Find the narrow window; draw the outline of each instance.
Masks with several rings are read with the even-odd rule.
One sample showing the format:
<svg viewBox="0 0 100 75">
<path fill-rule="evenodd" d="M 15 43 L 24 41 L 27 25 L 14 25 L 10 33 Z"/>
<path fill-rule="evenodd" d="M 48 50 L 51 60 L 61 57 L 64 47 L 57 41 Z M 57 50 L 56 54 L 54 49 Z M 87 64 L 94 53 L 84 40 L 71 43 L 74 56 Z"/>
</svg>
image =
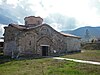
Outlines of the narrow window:
<svg viewBox="0 0 100 75">
<path fill-rule="evenodd" d="M 31 45 L 31 41 L 30 40 L 29 45 Z"/>
</svg>

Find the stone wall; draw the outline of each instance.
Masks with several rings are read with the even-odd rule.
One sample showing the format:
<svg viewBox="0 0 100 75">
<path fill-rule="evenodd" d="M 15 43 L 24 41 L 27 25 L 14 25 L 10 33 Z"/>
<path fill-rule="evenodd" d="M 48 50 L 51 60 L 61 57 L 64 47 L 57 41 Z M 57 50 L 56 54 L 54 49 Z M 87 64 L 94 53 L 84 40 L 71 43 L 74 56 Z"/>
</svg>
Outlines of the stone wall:
<svg viewBox="0 0 100 75">
<path fill-rule="evenodd" d="M 80 47 L 80 39 L 69 37 L 67 37 L 67 43 L 68 41 L 67 48 L 67 52 L 75 52 L 76 50 L 76 52 L 81 50 Z"/>
<path fill-rule="evenodd" d="M 14 52 L 16 56 L 17 52 L 16 49 L 17 49 L 16 36 L 16 35 L 19 31 L 15 28 L 10 26 L 6 27 L 5 27 L 4 40 L 4 51 L 3 49 L 4 55 L 11 56 L 13 53 Z"/>
<path fill-rule="evenodd" d="M 18 39 L 19 39 L 17 43 L 19 48 L 21 49 L 21 53 L 19 54 L 24 54 L 22 53 L 27 54 L 36 54 L 34 55 L 38 54 L 36 55 L 42 55 L 41 45 L 48 45 L 49 47 L 48 55 L 53 55 L 54 54 L 54 50 L 56 50 L 57 54 L 58 54 L 66 52 L 64 51 L 67 50 L 67 44 L 63 43 L 65 42 L 63 37 L 65 36 L 63 36 L 57 32 L 48 27 L 49 26 L 44 25 L 44 26 L 39 27 L 33 30 L 27 31 L 23 31 L 21 35 L 20 35 Z"/>
<path fill-rule="evenodd" d="M 80 49 L 80 40 L 77 38 L 76 38 L 65 36 L 56 31 L 52 28 L 46 24 L 44 24 L 42 25 L 32 29 L 26 30 L 28 29 L 24 30 L 19 30 L 16 28 L 9 26 L 6 28 L 5 27 L 5 32 L 4 37 L 5 35 L 4 41 L 5 39 L 4 48 L 4 53 L 5 55 L 9 55 L 12 56 L 13 54 L 13 58 L 15 55 L 16 57 L 26 55 L 24 56 L 29 55 L 35 55 L 42 56 L 42 50 L 41 46 L 43 45 L 47 45 L 48 47 L 48 54 L 49 56 L 58 55 L 64 54 L 70 51 L 76 51 Z"/>
</svg>

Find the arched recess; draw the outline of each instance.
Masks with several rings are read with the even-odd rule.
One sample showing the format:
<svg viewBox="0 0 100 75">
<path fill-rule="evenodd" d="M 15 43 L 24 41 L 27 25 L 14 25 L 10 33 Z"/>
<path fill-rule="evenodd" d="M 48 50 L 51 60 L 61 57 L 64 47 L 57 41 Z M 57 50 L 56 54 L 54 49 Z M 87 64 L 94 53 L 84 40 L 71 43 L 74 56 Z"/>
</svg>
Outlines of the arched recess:
<svg viewBox="0 0 100 75">
<path fill-rule="evenodd" d="M 38 55 L 42 56 L 42 46 L 48 46 L 48 55 L 51 55 L 53 48 L 53 44 L 52 39 L 49 38 L 51 37 L 44 36 L 40 38 L 37 40 L 36 48 L 37 52 Z"/>
</svg>

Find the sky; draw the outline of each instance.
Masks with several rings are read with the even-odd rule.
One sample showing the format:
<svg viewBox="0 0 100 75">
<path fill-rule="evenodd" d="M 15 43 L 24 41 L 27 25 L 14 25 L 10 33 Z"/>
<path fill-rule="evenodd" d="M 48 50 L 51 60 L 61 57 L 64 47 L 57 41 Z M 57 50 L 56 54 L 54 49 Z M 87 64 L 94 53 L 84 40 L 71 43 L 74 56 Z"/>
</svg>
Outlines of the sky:
<svg viewBox="0 0 100 75">
<path fill-rule="evenodd" d="M 87 26 L 91 26 L 95 27 L 96 26 L 100 26 L 100 0 L 0 0 L 0 8 L 1 8 L 7 11 L 8 15 L 6 14 L 8 16 L 13 19 L 14 19 L 20 24 L 24 24 L 23 18 L 26 16 L 34 15 L 35 16 L 39 16 L 43 18 L 44 19 L 44 23 L 48 23 L 49 24 L 55 29 L 59 31 L 66 30 L 70 30 L 75 29 L 81 27 Z M 9 15 L 10 13 L 10 17 Z"/>
</svg>

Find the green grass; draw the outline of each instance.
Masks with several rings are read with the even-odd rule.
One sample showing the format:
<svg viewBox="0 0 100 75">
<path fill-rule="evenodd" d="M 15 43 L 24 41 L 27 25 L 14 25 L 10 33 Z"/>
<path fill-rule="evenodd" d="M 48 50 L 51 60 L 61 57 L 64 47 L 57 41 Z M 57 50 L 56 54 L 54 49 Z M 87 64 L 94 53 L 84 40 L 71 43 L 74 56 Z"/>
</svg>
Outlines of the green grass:
<svg viewBox="0 0 100 75">
<path fill-rule="evenodd" d="M 22 60 L 13 60 L 0 64 L 0 75 L 99 75 L 100 73 L 100 66 L 94 65 L 85 64 L 73 62 L 72 61 L 60 60 L 55 60 L 51 58 L 41 58 L 43 59 L 38 59 Z"/>
<path fill-rule="evenodd" d="M 84 60 L 95 61 L 100 62 L 100 50 L 82 50 L 82 52 L 80 53 L 71 54 L 63 56 L 63 57 L 67 58 L 71 58 Z"/>
<path fill-rule="evenodd" d="M 73 61 L 59 60 L 55 59 L 57 60 L 50 58 L 46 58 L 32 59 L 28 59 L 20 60 L 10 59 L 9 57 L 5 57 L 1 55 L 3 54 L 1 52 L 0 59 L 0 75 L 100 75 L 100 64 L 99 66 L 97 65 L 86 64 L 73 62 Z M 64 57 L 71 58 L 82 59 L 87 60 L 100 61 L 100 50 L 83 50 L 83 52 L 81 53 L 74 54 L 63 56 Z"/>
</svg>

